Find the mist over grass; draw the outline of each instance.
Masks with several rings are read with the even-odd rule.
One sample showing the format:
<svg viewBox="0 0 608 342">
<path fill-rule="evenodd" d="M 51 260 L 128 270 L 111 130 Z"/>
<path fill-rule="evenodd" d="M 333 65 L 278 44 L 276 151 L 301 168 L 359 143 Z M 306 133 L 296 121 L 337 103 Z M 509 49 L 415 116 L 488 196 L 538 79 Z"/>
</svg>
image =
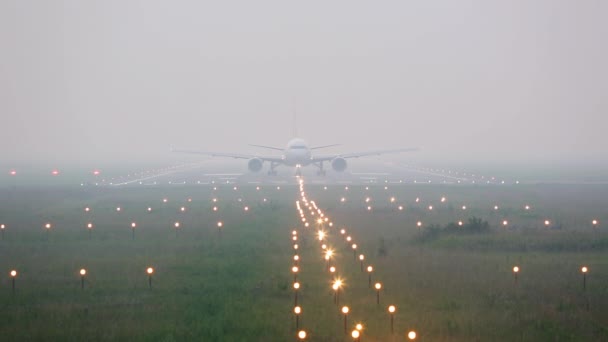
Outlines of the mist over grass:
<svg viewBox="0 0 608 342">
<path fill-rule="evenodd" d="M 292 276 L 292 229 L 299 229 L 302 291 L 299 298 L 304 311 L 301 322 L 314 340 L 342 341 L 342 318 L 332 300 L 332 293 L 314 229 L 303 229 L 295 210 L 297 186 L 256 186 L 223 184 L 215 192 L 211 186 L 79 187 L 15 188 L 0 199 L 0 220 L 8 226 L 1 244 L 0 270 L 19 269 L 16 296 L 11 295 L 7 277 L 0 285 L 0 324 L 6 340 L 50 338 L 64 340 L 224 340 L 289 341 L 294 335 Z M 607 338 L 606 254 L 606 186 L 540 185 L 498 186 L 473 185 L 455 186 L 432 184 L 349 185 L 307 185 L 307 194 L 336 223 L 326 242 L 336 250 L 335 262 L 347 284 L 341 300 L 352 308 L 350 322 L 363 321 L 366 341 L 391 341 L 385 306 L 393 303 L 399 309 L 394 321 L 398 332 L 414 329 L 426 340 L 474 341 L 553 340 L 603 340 Z M 373 281 L 383 282 L 380 307 L 375 305 L 375 293 L 368 288 L 367 274 L 361 272 L 349 245 L 345 243 L 336 229 L 344 227 L 357 240 L 358 252 L 366 255 L 366 264 L 374 265 Z M 432 239 L 422 239 L 431 225 L 445 226 L 474 216 L 489 224 L 489 230 L 440 234 Z M 582 290 L 580 265 L 591 267 L 586 291 Z M 82 267 L 89 269 L 84 291 L 80 289 L 77 271 Z M 153 289 L 147 289 L 146 266 L 155 266 Z M 518 285 L 514 285 L 511 269 L 515 265 L 522 267 Z M 215 224 L 219 218 L 225 222 L 221 238 Z M 213 197 L 219 199 L 219 213 L 211 211 Z M 133 240 L 129 226 L 133 220 L 139 223 Z M 176 234 L 172 224 L 179 219 L 183 228 Z M 53 229 L 47 233 L 42 227 L 45 222 L 53 222 Z M 89 220 L 96 225 L 91 234 L 84 227 Z M 600 227 L 592 228 L 589 219 L 598 218 Z M 547 218 L 552 220 L 551 228 L 541 224 Z M 502 219 L 509 219 L 509 227 L 501 227 Z M 374 210 L 365 210 L 368 197 Z M 423 228 L 416 228 L 416 221 L 423 221 Z M 86 205 L 93 209 L 90 213 L 83 212 Z M 531 204 L 530 212 L 522 207 Z"/>
</svg>

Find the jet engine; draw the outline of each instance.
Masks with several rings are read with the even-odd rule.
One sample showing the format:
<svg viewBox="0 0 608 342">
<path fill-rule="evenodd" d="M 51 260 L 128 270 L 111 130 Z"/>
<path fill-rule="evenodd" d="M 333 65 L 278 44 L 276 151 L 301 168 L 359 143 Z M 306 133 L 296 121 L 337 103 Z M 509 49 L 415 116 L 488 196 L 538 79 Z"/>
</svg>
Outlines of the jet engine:
<svg viewBox="0 0 608 342">
<path fill-rule="evenodd" d="M 334 171 L 341 172 L 345 171 L 347 167 L 347 163 L 345 159 L 340 157 L 337 157 L 333 159 L 332 158 L 331 165 Z"/>
<path fill-rule="evenodd" d="M 263 161 L 261 159 L 257 158 L 252 158 L 254 159 L 250 159 L 248 163 L 248 169 L 252 172 L 258 172 L 262 169 L 263 165 Z"/>
</svg>

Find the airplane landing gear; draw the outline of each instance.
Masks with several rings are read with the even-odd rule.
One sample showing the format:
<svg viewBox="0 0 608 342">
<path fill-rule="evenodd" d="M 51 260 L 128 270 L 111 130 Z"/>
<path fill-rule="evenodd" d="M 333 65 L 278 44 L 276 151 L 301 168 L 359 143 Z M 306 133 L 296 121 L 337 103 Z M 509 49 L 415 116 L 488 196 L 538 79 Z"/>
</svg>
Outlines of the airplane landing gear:
<svg viewBox="0 0 608 342">
<path fill-rule="evenodd" d="M 271 176 L 276 176 L 278 174 L 276 170 L 275 171 L 275 166 L 276 168 L 277 164 L 273 162 L 271 162 L 270 166 L 270 170 L 268 171 L 268 175 Z"/>
<path fill-rule="evenodd" d="M 326 172 L 323 167 L 323 162 L 318 162 L 320 163 L 314 165 L 320 169 L 317 171 L 317 175 L 320 176 L 325 176 L 326 174 Z"/>
</svg>

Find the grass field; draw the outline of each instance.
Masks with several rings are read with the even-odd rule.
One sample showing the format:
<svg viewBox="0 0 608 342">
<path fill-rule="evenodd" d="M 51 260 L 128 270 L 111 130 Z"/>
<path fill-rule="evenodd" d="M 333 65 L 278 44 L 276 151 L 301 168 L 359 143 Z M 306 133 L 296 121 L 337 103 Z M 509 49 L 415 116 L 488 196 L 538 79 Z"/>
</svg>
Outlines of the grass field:
<svg viewBox="0 0 608 342">
<path fill-rule="evenodd" d="M 308 332 L 310 341 L 352 341 L 343 331 L 343 317 L 333 300 L 331 281 L 314 229 L 302 227 L 294 202 L 299 198 L 297 186 L 269 187 L 241 186 L 236 190 L 226 185 L 214 191 L 212 187 L 102 188 L 58 186 L 45 189 L 19 187 L 5 188 L 0 199 L 0 222 L 7 225 L 0 246 L 0 328 L 2 340 L 19 341 L 35 340 L 270 341 L 296 340 L 294 307 L 292 230 L 297 229 L 300 261 L 298 304 L 302 305 L 301 327 Z M 608 341 L 608 235 L 605 228 L 608 187 L 572 186 L 479 186 L 391 185 L 386 191 L 381 183 L 366 190 L 364 186 L 307 186 L 307 194 L 331 218 L 335 228 L 323 227 L 329 233 L 327 244 L 337 252 L 332 262 L 346 283 L 339 302 L 352 308 L 347 319 L 349 332 L 357 321 L 364 323 L 362 341 L 405 341 L 405 331 L 415 330 L 422 341 Z M 442 225 L 476 216 L 491 223 L 491 232 L 479 234 L 445 233 L 425 239 L 425 229 L 432 224 Z M 382 282 L 380 305 L 376 305 L 376 292 L 368 287 L 368 276 L 338 231 L 344 226 L 357 244 L 357 254 L 365 254 L 365 265 L 374 265 L 373 280 Z M 395 334 L 391 334 L 387 305 L 396 305 Z M 585 291 L 580 267 L 584 264 L 590 268 Z M 511 269 L 515 264 L 522 268 L 516 286 Z M 145 269 L 150 266 L 155 268 L 150 289 Z M 18 270 L 13 294 L 9 270 Z M 77 270 L 87 268 L 84 290 Z M 95 225 L 91 233 L 85 228 L 88 221 Z M 46 222 L 53 223 L 49 232 L 43 228 Z M 137 222 L 133 237 L 130 222 Z M 597 227 L 591 225 L 592 218 L 600 221 Z M 181 222 L 176 232 L 174 222 Z"/>
</svg>

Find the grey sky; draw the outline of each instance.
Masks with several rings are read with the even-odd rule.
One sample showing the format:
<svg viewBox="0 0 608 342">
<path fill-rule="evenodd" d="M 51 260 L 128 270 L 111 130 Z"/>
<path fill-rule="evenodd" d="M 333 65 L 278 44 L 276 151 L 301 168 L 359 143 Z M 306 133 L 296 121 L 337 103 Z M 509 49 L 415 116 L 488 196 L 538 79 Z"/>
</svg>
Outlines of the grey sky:
<svg viewBox="0 0 608 342">
<path fill-rule="evenodd" d="M 0 145 L 2 160 L 116 161 L 166 159 L 169 146 L 240 152 L 257 151 L 245 145 L 251 143 L 283 146 L 292 135 L 292 114 L 295 107 L 298 114 L 298 133 L 313 145 L 343 143 L 336 151 L 419 146 L 424 149 L 414 158 L 432 160 L 544 161 L 559 160 L 608 160 L 608 117 L 608 2 L 600 0 L 478 1 L 132 1 L 37 1 L 1 0 L 0 5 L 0 126 L 4 143 Z"/>
</svg>

